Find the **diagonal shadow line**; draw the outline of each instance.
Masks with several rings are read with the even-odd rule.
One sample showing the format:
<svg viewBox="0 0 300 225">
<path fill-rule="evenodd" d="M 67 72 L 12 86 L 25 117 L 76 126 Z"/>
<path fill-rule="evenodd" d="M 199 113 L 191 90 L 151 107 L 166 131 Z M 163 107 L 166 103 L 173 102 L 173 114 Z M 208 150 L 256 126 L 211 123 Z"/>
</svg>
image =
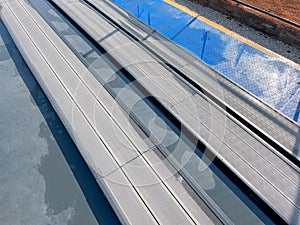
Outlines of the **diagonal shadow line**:
<svg viewBox="0 0 300 225">
<path fill-rule="evenodd" d="M 198 18 L 198 15 L 195 17 L 190 21 L 182 28 L 172 37 L 169 39 L 173 40 L 179 35 L 189 26 Z"/>
<path fill-rule="evenodd" d="M 300 100 L 299 100 L 296 110 L 295 114 L 294 115 L 293 120 L 297 122 L 299 118 L 300 114 Z"/>
</svg>

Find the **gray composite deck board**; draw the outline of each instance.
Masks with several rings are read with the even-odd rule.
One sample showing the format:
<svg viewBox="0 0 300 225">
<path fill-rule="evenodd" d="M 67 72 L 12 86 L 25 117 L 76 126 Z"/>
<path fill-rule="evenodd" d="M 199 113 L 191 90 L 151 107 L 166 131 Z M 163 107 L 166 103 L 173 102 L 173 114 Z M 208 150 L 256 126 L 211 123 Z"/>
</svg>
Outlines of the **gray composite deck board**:
<svg viewBox="0 0 300 225">
<path fill-rule="evenodd" d="M 161 72 L 156 70 L 162 69 L 166 71 L 163 67 L 157 67 L 158 63 L 152 57 L 126 37 L 119 32 L 115 32 L 116 28 L 107 24 L 107 21 L 103 20 L 99 21 L 100 17 L 97 13 L 90 11 L 88 15 L 84 11 L 90 9 L 80 3 L 82 2 L 71 1 L 73 2 L 66 4 L 67 8 L 63 8 L 74 16 L 79 15 L 74 19 L 77 20 L 81 18 L 79 17 L 85 15 L 86 20 L 80 20 L 80 25 L 85 28 L 94 35 L 96 40 L 104 39 L 100 43 L 105 48 L 109 54 L 115 57 L 122 67 L 135 74 L 137 81 L 143 84 L 148 83 L 148 79 L 155 80 L 154 85 L 160 88 L 150 93 L 154 96 L 163 97 L 166 93 L 169 96 L 176 96 L 171 98 L 166 96 L 165 98 L 170 100 L 174 99 L 169 103 L 174 104 L 191 96 L 190 90 L 188 91 L 182 88 L 178 88 L 180 85 L 174 76 L 166 78 L 160 76 Z M 108 37 L 109 33 L 115 33 Z M 106 36 L 108 38 L 102 38 Z"/>
<path fill-rule="evenodd" d="M 3 7 L 1 11 L 1 16 L 20 51 L 27 63 L 66 127 L 94 175 L 111 203 L 122 223 L 133 224 L 151 224 L 161 221 L 172 223 L 190 224 L 200 218 L 190 214 L 190 208 L 201 215 L 205 215 L 198 204 L 193 204 L 185 200 L 180 200 L 181 193 L 184 191 L 179 182 L 173 187 L 171 193 L 163 179 L 160 171 L 155 172 L 148 162 L 141 154 L 152 149 L 153 145 L 142 133 L 136 125 L 129 122 L 128 117 L 121 108 L 101 85 L 49 26 L 27 2 L 22 0 L 8 1 L 1 0 Z M 131 168 L 134 159 L 143 164 L 143 174 Z M 150 179 L 159 186 L 138 187 L 141 182 Z M 208 223 L 210 220 L 206 215 L 205 219 Z"/>
<path fill-rule="evenodd" d="M 105 49 L 143 85 L 152 94 L 158 98 L 166 108 L 170 110 L 179 120 L 193 131 L 204 143 L 212 145 L 214 150 L 219 150 L 216 154 L 247 183 L 287 221 L 292 222 L 298 219 L 293 216 L 299 217 L 299 169 L 288 162 L 279 155 L 275 150 L 230 116 L 226 114 L 224 110 L 218 108 L 210 101 L 205 99 L 205 96 L 197 95 L 193 90 L 188 88 L 183 84 L 168 70 L 160 64 L 146 51 L 139 45 L 119 31 L 98 14 L 78 1 L 72 1 L 72 3 L 62 4 L 59 0 L 55 0 L 60 7 L 91 35 L 96 40 L 101 40 L 100 45 Z M 282 121 L 296 133 L 297 126 L 272 109 L 265 107 Z M 185 105 L 190 99 L 194 99 L 192 107 L 203 109 L 196 112 L 201 119 L 195 118 L 189 104 Z M 207 76 L 203 71 L 210 71 L 206 68 L 202 68 L 198 74 L 203 74 Z M 206 109 L 213 109 L 209 115 L 203 108 L 206 103 Z M 291 141 L 295 136 L 291 138 L 289 133 L 283 132 Z M 258 104 L 260 104 L 259 100 L 254 99 Z M 207 79 L 213 80 L 214 78 L 208 77 Z M 276 131 L 280 133 L 282 128 Z M 195 75 L 195 68 L 192 68 Z M 106 35 L 112 33 L 114 35 Z"/>
<path fill-rule="evenodd" d="M 149 210 L 142 200 L 141 198 L 137 198 L 135 189 L 124 174 L 122 170 L 119 169 L 100 180 L 101 185 L 100 185 L 109 201 L 113 206 L 116 205 L 119 207 L 113 207 L 116 213 L 119 217 L 120 221 L 125 224 L 158 224 L 157 220 L 149 212 Z"/>
<path fill-rule="evenodd" d="M 152 49 L 178 69 L 186 74 L 195 82 L 200 85 L 203 90 L 214 95 L 237 112 L 241 116 L 249 122 L 259 128 L 275 142 L 282 146 L 291 154 L 300 160 L 300 126 L 269 106 L 264 103 L 256 97 L 246 91 L 227 79 L 206 66 L 198 59 L 182 49 L 172 42 L 163 37 L 149 27 L 147 27 L 125 11 L 116 6 L 112 2 L 104 0 L 105 1 L 87 0 L 116 20 L 116 22 L 130 31 L 145 45 Z"/>
<path fill-rule="evenodd" d="M 65 76 L 58 76 L 60 81 L 68 92 L 76 102 L 78 106 L 89 122 L 94 128 L 97 131 L 98 135 L 108 147 L 116 159 L 120 167 L 139 155 L 138 151 L 134 148 L 125 135 L 115 123 L 95 98 L 95 95 L 90 91 L 88 86 L 79 77 L 77 71 L 74 70 L 71 64 L 60 63 L 60 61 L 65 61 L 66 58 L 71 61 L 70 57 L 64 49 L 59 49 L 55 48 L 55 44 L 49 39 L 43 39 L 38 36 L 31 36 L 33 42 L 39 47 L 40 52 L 47 53 L 50 57 L 46 58 L 54 71 L 63 71 Z M 40 28 L 36 26 L 31 26 L 30 32 L 39 34 Z M 85 76 L 87 77 L 89 73 L 85 72 Z M 17 18 L 21 20 L 21 19 L 17 13 Z M 77 130 L 80 127 L 72 127 Z M 49 48 L 52 44 L 53 48 Z M 76 62 L 80 62 L 78 58 Z M 115 141 L 116 139 L 121 141 Z"/>
<path fill-rule="evenodd" d="M 41 49 L 38 50 L 33 42 L 29 38 L 34 38 L 24 31 L 22 26 L 26 27 L 35 33 L 30 35 L 36 35 L 40 41 L 45 41 L 40 31 L 36 30 L 35 23 L 34 21 L 33 23 L 26 13 L 23 7 L 15 1 L 10 1 L 4 6 L 5 8 L 1 10 L 3 20 L 9 29 L 11 34 L 15 37 L 21 38 L 21 43 L 15 39 L 16 43 L 24 56 L 31 57 L 26 60 L 30 67 L 34 72 L 36 77 L 60 116 L 62 117 L 65 124 L 68 123 L 67 127 L 74 139 L 86 161 L 94 173 L 101 177 L 118 169 L 119 167 L 114 160 L 98 137 L 88 124 L 81 111 L 74 104 L 66 90 L 56 78 L 57 73 L 62 77 L 62 73 L 66 74 L 66 65 L 60 72 L 57 68 L 55 72 L 47 62 L 48 58 L 41 56 Z M 128 193 L 126 196 L 126 201 L 130 201 L 133 205 L 137 200 L 139 203 L 134 214 L 127 213 L 126 216 L 130 217 L 130 222 L 134 222 L 138 218 L 135 213 L 139 212 L 146 222 L 149 215 L 146 210 L 139 210 L 139 208 L 143 208 L 137 195 Z M 59 55 L 55 55 L 59 61 L 56 63 L 63 64 L 64 61 Z M 47 49 L 48 53 L 51 48 L 48 44 Z M 13 13 L 17 13 L 18 19 Z M 47 76 L 40 77 L 43 74 Z M 72 129 L 76 127 L 81 129 Z M 106 163 L 98 163 L 102 161 Z"/>
<path fill-rule="evenodd" d="M 153 211 L 153 213 L 157 219 L 159 224 L 190 224 L 195 222 L 187 215 L 192 215 L 188 210 L 185 218 L 183 215 L 182 208 L 179 203 L 174 201 L 173 197 L 165 185 L 163 185 L 161 180 L 157 178 L 156 174 L 153 171 L 149 170 L 149 166 L 143 157 L 138 157 L 127 164 L 122 168 L 129 176 L 131 181 L 138 191 L 144 197 L 146 202 L 149 202 Z M 174 202 L 171 204 L 172 200 Z"/>
<path fill-rule="evenodd" d="M 56 77 L 56 73 L 47 62 L 47 59 L 42 56 L 40 51 L 29 38 L 30 38 L 23 28 L 22 26 L 31 22 L 29 18 L 24 15 L 24 11 L 16 5 L 14 1 L 10 1 L 11 5 L 5 5 L 1 12 L 3 20 L 10 32 L 23 56 L 30 55 L 30 61 L 28 57 L 24 57 L 28 65 L 35 74 L 38 81 L 54 106 L 56 111 L 61 115 L 62 121 L 64 121 L 66 127 L 72 136 L 76 139 L 76 136 L 87 133 L 79 142 L 78 138 L 78 145 L 82 148 L 88 149 L 85 156 L 88 157 L 93 154 L 95 157 L 88 159 L 92 165 L 100 159 L 106 159 L 109 163 L 100 170 L 99 174 L 108 174 L 119 168 L 109 153 L 107 154 L 105 146 L 100 141 L 96 134 L 91 130 L 86 122 L 85 118 L 78 108 L 74 106 L 74 101 Z M 17 13 L 19 17 L 24 16 L 22 24 L 15 16 L 12 12 Z M 79 126 L 83 128 L 75 132 L 73 129 L 74 126 Z M 71 121 L 72 115 L 76 115 L 77 120 Z M 64 103 L 65 108 L 60 104 L 56 103 L 56 101 L 60 101 Z M 47 74 L 47 76 L 41 77 L 37 74 Z M 16 35 L 20 38 L 21 42 L 16 39 Z M 99 149 L 99 151 L 95 151 L 95 149 Z"/>
<path fill-rule="evenodd" d="M 189 118 L 188 124 L 190 124 L 192 129 L 196 129 L 199 130 L 201 136 L 216 149 L 223 160 L 229 162 L 229 166 L 238 174 L 242 177 L 244 181 L 250 185 L 255 190 L 265 199 L 268 201 L 280 211 L 279 213 L 285 215 L 290 219 L 291 215 L 285 214 L 296 210 L 299 214 L 299 202 L 297 197 L 299 193 L 299 172 L 291 167 L 283 160 L 275 154 L 270 154 L 270 150 L 257 141 L 249 134 L 235 125 L 232 121 L 226 121 L 227 126 L 226 130 L 217 128 L 219 127 L 215 124 L 213 128 L 219 132 L 210 133 L 207 126 L 195 127 L 199 122 L 198 118 L 191 118 L 194 116 L 179 106 L 176 110 L 182 117 Z M 235 132 L 229 128 L 231 127 L 235 128 Z M 214 123 L 218 123 L 216 120 Z M 209 120 L 208 127 L 210 122 Z"/>
<path fill-rule="evenodd" d="M 270 152 L 278 153 L 267 145 L 257 140 L 258 139 L 246 130 L 245 130 L 229 117 L 224 117 L 223 113 L 219 110 L 213 107 L 204 107 L 203 100 L 197 96 L 194 97 L 180 103 L 180 104 L 173 106 L 176 110 L 182 110 L 182 113 L 188 113 L 191 115 L 186 115 L 187 119 L 192 116 L 190 124 L 194 126 L 197 124 L 201 124 L 202 128 L 196 127 L 192 128 L 195 130 L 199 129 L 200 132 L 206 130 L 212 135 L 218 137 L 220 143 L 226 144 L 233 149 L 238 149 L 237 144 L 245 146 L 239 151 L 246 151 L 248 152 L 243 154 L 249 154 L 249 158 L 251 154 L 255 154 L 250 162 L 254 161 L 254 159 L 262 158 L 265 162 L 261 165 L 257 165 L 257 167 L 264 166 L 267 164 L 269 164 L 276 170 L 280 171 L 280 173 L 287 177 L 293 183 L 298 185 L 299 181 L 299 170 L 295 168 L 290 166 L 289 162 L 279 154 L 270 154 Z M 213 148 L 218 149 L 218 144 Z M 227 125 L 224 129 L 223 124 Z M 209 143 L 215 144 L 210 141 Z M 210 130 L 214 132 L 208 131 Z"/>
<path fill-rule="evenodd" d="M 152 150 L 148 151 L 143 154 L 144 158 L 149 162 L 154 169 L 155 172 L 161 174 L 161 179 L 165 181 L 169 190 L 171 191 L 173 195 L 177 196 L 182 205 L 186 205 L 188 209 L 193 217 L 194 221 L 200 224 L 222 224 L 217 217 L 203 202 L 190 186 L 178 172 L 162 154 L 157 148 L 153 148 Z M 199 210 L 199 205 L 200 207 L 203 210 Z"/>
</svg>

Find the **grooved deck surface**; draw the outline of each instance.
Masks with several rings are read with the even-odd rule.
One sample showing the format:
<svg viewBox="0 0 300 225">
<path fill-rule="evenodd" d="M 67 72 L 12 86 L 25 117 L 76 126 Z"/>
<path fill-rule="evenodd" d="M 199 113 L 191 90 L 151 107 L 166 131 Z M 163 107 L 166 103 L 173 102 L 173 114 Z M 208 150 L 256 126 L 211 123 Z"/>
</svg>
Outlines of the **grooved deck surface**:
<svg viewBox="0 0 300 225">
<path fill-rule="evenodd" d="M 211 220 L 201 208 L 199 196 L 193 196 L 192 200 L 180 199 L 182 195 L 187 197 L 182 183 L 175 179 L 174 174 L 169 175 L 170 181 L 176 184 L 171 186 L 161 179 L 162 174 L 169 173 L 169 167 L 162 167 L 157 171 L 151 163 L 155 158 L 151 151 L 153 151 L 153 145 L 141 137 L 139 128 L 130 123 L 124 124 L 129 119 L 117 103 L 111 112 L 115 101 L 69 48 L 30 5 L 25 0 L 1 1 L 3 5 L 1 16 L 15 42 L 27 63 L 69 132 L 100 186 L 113 207 L 121 222 L 125 224 L 151 224 L 167 222 L 174 224 L 191 224 L 199 220 L 203 221 L 207 224 L 211 224 Z M 156 158 L 156 163 L 167 166 L 168 163 Z M 194 210 L 199 214 L 194 216 L 188 212 Z M 147 152 L 147 157 L 142 154 Z M 44 4 L 40 0 L 38 4 Z M 99 116 L 96 120 L 95 115 Z"/>
<path fill-rule="evenodd" d="M 213 104 L 183 85 L 172 73 L 158 63 L 145 51 L 141 47 L 134 43 L 121 32 L 115 32 L 115 28 L 107 22 L 105 18 L 95 12 L 91 11 L 88 7 L 79 2 L 74 1 L 68 4 L 61 4 L 61 1 L 56 0 L 60 7 L 82 27 L 96 40 L 101 40 L 101 46 L 105 49 L 125 68 L 154 96 L 158 98 L 163 104 L 168 109 L 203 141 L 211 145 L 214 150 L 221 149 L 218 154 L 228 165 L 263 198 L 283 217 L 290 222 L 295 221 L 300 216 L 299 211 L 298 192 L 299 194 L 299 171 L 288 164 L 270 147 L 230 117 L 226 115 Z M 198 110 L 202 107 L 211 110 L 208 114 L 204 111 Z M 297 214 L 295 219 L 292 214 Z M 112 9 L 106 9 L 109 13 Z M 98 2 L 93 1 L 95 5 Z"/>
<path fill-rule="evenodd" d="M 141 42 L 158 54 L 164 59 L 173 64 L 174 67 L 181 71 L 193 81 L 199 85 L 205 93 L 210 93 L 222 101 L 227 105 L 232 108 L 249 121 L 264 132 L 276 142 L 285 148 L 291 154 L 300 159 L 300 126 L 288 120 L 272 108 L 266 105 L 257 98 L 246 92 L 237 85 L 221 75 L 213 71 L 209 68 L 203 65 L 198 59 L 184 51 L 179 47 L 165 39 L 151 29 L 144 26 L 125 12 L 116 7 L 108 1 L 102 1 L 88 0 L 93 4 L 94 4 L 100 8 L 108 9 L 109 15 L 116 19 L 114 20 L 138 37 Z"/>
<path fill-rule="evenodd" d="M 68 47 L 36 12 L 24 0 L 6 1 L 2 0 L 5 4 L 1 12 L 2 16 L 22 54 L 66 126 L 101 186 L 113 205 L 122 222 L 129 223 L 159 223 L 186 224 L 204 222 L 205 224 L 213 222 L 202 209 L 199 196 L 186 193 L 192 189 L 184 187 L 185 183 L 176 179 L 177 174 L 169 168 L 170 164 L 158 156 L 156 148 L 150 143 L 146 143 L 138 137 L 138 133 L 128 134 L 128 129 L 133 129 L 123 124 L 127 119 L 119 105 L 116 116 L 109 109 L 115 100 L 104 89 L 99 96 L 102 86 Z M 100 41 L 101 46 L 124 68 L 152 95 L 199 139 L 210 147 L 226 165 L 230 168 L 278 213 L 288 222 L 296 223 L 300 218 L 299 185 L 299 169 L 294 167 L 271 147 L 201 93 L 197 92 L 186 84 L 160 63 L 147 51 L 110 23 L 102 16 L 79 1 L 70 1 L 56 0 L 60 7 L 96 40 Z M 183 141 L 178 141 L 178 149 L 183 151 L 174 151 L 173 157 L 182 163 L 182 172 L 197 178 L 199 187 L 210 187 L 211 183 L 209 179 L 201 179 L 200 165 L 203 159 L 198 159 Z M 129 109 L 135 112 L 134 101 L 138 98 L 137 94 L 129 94 L 124 87 L 117 96 L 129 105 Z M 203 65 L 196 71 L 195 67 L 190 68 L 191 73 L 198 73 L 205 78 L 212 72 Z M 171 141 L 173 132 L 169 131 L 162 143 Z M 142 113 L 144 120 L 149 119 L 150 113 Z M 220 197 L 220 204 L 231 204 Z M 189 156 L 190 163 L 184 161 L 185 154 Z M 243 202 L 235 196 L 234 203 Z M 161 163 L 162 167 L 157 167 L 156 160 Z M 207 83 L 213 86 L 208 77 Z M 220 182 L 217 177 L 212 181 Z M 172 171 L 169 177 L 164 176 Z M 122 20 L 126 25 L 126 18 Z M 241 219 L 239 214 L 234 215 Z M 96 121 L 95 115 L 99 115 Z M 212 172 L 207 168 L 206 172 Z M 110 81 L 115 79 L 111 76 Z M 292 123 L 291 129 L 295 128 Z"/>
</svg>

